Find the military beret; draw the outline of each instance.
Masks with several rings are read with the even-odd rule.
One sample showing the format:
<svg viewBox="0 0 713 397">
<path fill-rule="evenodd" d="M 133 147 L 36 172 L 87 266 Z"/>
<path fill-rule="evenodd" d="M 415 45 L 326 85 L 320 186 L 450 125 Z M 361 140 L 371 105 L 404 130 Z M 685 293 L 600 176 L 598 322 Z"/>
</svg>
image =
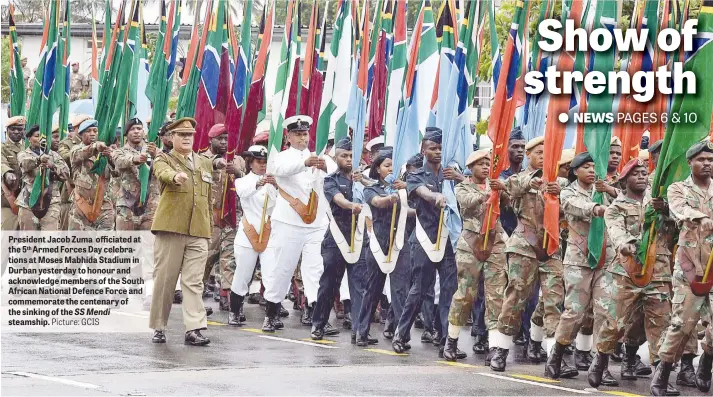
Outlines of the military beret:
<svg viewBox="0 0 713 397">
<path fill-rule="evenodd" d="M 645 167 L 645 162 L 640 159 L 636 158 L 628 161 L 622 170 L 622 171 L 619 176 L 618 181 L 619 182 L 624 181 L 633 170 L 637 167 Z"/>
<path fill-rule="evenodd" d="M 649 151 L 646 149 L 644 149 L 639 151 L 638 158 L 639 159 L 643 161 L 648 161 L 649 159 Z"/>
<path fill-rule="evenodd" d="M 413 156 L 407 160 L 407 166 L 416 167 L 414 168 L 419 168 L 423 167 L 423 162 L 424 158 L 422 154 L 421 155 L 420 153 Z"/>
<path fill-rule="evenodd" d="M 171 122 L 167 127 L 167 132 L 176 133 L 186 132 L 195 133 L 195 129 L 196 123 L 195 119 L 187 117 L 182 118 Z"/>
<path fill-rule="evenodd" d="M 384 137 L 385 136 L 381 135 L 369 141 L 365 146 L 366 150 L 370 151 L 373 149 L 379 149 L 380 147 L 376 145 L 380 145 L 383 146 L 384 144 Z"/>
<path fill-rule="evenodd" d="M 260 159 L 267 159 L 268 154 L 267 150 L 264 146 L 258 145 L 254 145 L 249 148 L 248 149 L 247 151 L 243 152 L 243 157 L 247 158 Z"/>
<path fill-rule="evenodd" d="M 379 150 L 378 155 L 377 153 L 377 158 L 392 158 L 393 156 L 393 147 L 391 146 L 385 146 Z"/>
<path fill-rule="evenodd" d="M 219 136 L 223 134 L 227 134 L 227 130 L 224 124 L 219 123 L 212 126 L 210 130 L 208 135 L 210 138 L 214 138 Z"/>
<path fill-rule="evenodd" d="M 510 134 L 509 140 L 525 140 L 525 138 L 522 132 L 522 131 L 521 127 L 518 126 L 513 129 Z"/>
<path fill-rule="evenodd" d="M 648 149 L 649 147 L 650 141 L 650 137 L 645 135 L 641 138 L 640 148 L 643 149 Z"/>
<path fill-rule="evenodd" d="M 662 148 L 663 140 L 660 140 L 655 142 L 649 146 L 648 151 L 650 154 L 654 154 L 660 152 L 661 148 Z"/>
<path fill-rule="evenodd" d="M 442 142 L 442 131 L 440 128 L 436 127 L 427 127 L 425 133 L 423 137 L 423 141 L 430 141 L 439 144 L 443 143 Z"/>
<path fill-rule="evenodd" d="M 610 146 L 621 146 L 622 144 L 622 143 L 619 137 L 613 136 L 611 137 Z"/>
<path fill-rule="evenodd" d="M 32 137 L 35 134 L 33 133 L 39 132 L 40 128 L 41 127 L 37 124 L 36 124 L 32 126 L 26 131 L 25 136 L 28 138 Z"/>
<path fill-rule="evenodd" d="M 124 129 L 123 134 L 126 135 L 130 129 L 137 125 L 140 125 L 143 129 L 143 122 L 137 118 L 132 118 L 126 122 Z"/>
<path fill-rule="evenodd" d="M 269 139 L 269 131 L 264 131 L 255 135 L 252 141 L 253 144 L 255 144 L 259 142 L 267 142 Z"/>
<path fill-rule="evenodd" d="M 707 137 L 706 139 L 691 146 L 686 153 L 687 160 L 690 160 L 702 152 L 713 153 L 713 142 L 710 142 Z"/>
<path fill-rule="evenodd" d="M 167 127 L 172 123 L 169 121 L 165 121 L 159 130 L 157 135 L 160 136 L 164 136 L 166 133 L 167 131 Z"/>
<path fill-rule="evenodd" d="M 26 123 L 26 118 L 23 116 L 16 116 L 8 119 L 6 123 L 6 127 L 17 126 L 24 126 Z"/>
<path fill-rule="evenodd" d="M 98 122 L 93 119 L 89 119 L 84 121 L 80 124 L 78 131 L 78 134 L 82 134 L 85 130 L 91 127 L 98 127 Z"/>
<path fill-rule="evenodd" d="M 352 142 L 350 138 L 348 137 L 344 137 L 338 141 L 335 146 L 335 149 L 352 150 Z"/>
<path fill-rule="evenodd" d="M 75 128 L 80 126 L 82 122 L 93 119 L 93 117 L 89 115 L 85 114 L 77 114 L 79 115 L 75 115 L 72 119 L 72 124 L 73 124 Z"/>
<path fill-rule="evenodd" d="M 60 124 L 54 124 L 53 123 L 51 132 L 59 131 L 60 126 L 58 125 Z"/>
<path fill-rule="evenodd" d="M 308 116 L 297 115 L 291 117 L 287 119 L 283 122 L 283 127 L 289 131 L 308 131 L 313 122 L 312 118 Z"/>
<path fill-rule="evenodd" d="M 570 164 L 574 158 L 575 156 L 575 149 L 565 149 L 563 151 L 559 161 L 558 162 L 558 167 L 559 167 L 565 164 Z"/>
<path fill-rule="evenodd" d="M 540 136 L 532 139 L 526 144 L 525 149 L 528 151 L 530 151 L 539 145 L 543 144 L 544 142 L 544 136 Z"/>
<path fill-rule="evenodd" d="M 486 149 L 481 149 L 477 150 L 470 154 L 469 158 L 468 156 L 465 166 L 468 167 L 473 164 L 482 159 L 488 157 L 488 159 L 491 155 L 491 149 L 489 148 L 484 148 Z"/>
<path fill-rule="evenodd" d="M 593 162 L 593 160 L 590 154 L 586 151 L 581 153 L 580 153 L 575 156 L 574 157 L 570 164 L 570 168 L 572 169 L 576 169 L 589 162 Z"/>
</svg>

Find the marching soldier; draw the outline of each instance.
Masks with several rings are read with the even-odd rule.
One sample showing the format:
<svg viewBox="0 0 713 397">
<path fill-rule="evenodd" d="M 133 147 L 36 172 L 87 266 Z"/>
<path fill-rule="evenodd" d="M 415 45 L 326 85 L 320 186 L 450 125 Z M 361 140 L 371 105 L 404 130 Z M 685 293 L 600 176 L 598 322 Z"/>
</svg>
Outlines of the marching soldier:
<svg viewBox="0 0 713 397">
<path fill-rule="evenodd" d="M 610 184 L 615 183 L 619 178 L 618 172 L 618 168 L 622 158 L 621 140 L 617 137 L 612 137 L 610 145 L 610 156 L 607 169 L 607 178 L 606 182 Z"/>
<path fill-rule="evenodd" d="M 673 277 L 672 318 L 658 352 L 659 363 L 655 370 L 651 384 L 651 394 L 657 396 L 667 395 L 668 381 L 673 364 L 680 359 L 686 343 L 691 335 L 695 333 L 697 324 L 700 318 L 711 314 L 710 287 L 705 288 L 703 276 L 711 277 L 710 256 L 713 246 L 708 238 L 713 230 L 713 184 L 711 184 L 711 175 L 713 164 L 713 143 L 706 140 L 693 145 L 685 154 L 692 174 L 684 181 L 671 184 L 668 188 L 667 194 L 670 213 L 681 227 L 679 235 Z M 711 369 L 713 362 L 713 341 L 707 339 L 702 345 L 704 352 L 700 359 L 696 377 L 696 383 L 699 390 L 709 392 L 711 384 Z M 693 290 L 694 285 L 702 290 Z"/>
<path fill-rule="evenodd" d="M 18 155 L 18 159 L 22 173 L 22 177 L 24 184 L 17 201 L 19 208 L 18 218 L 21 230 L 37 230 L 50 231 L 59 230 L 60 210 L 59 206 L 60 200 L 60 184 L 69 177 L 69 168 L 56 150 L 58 148 L 59 134 L 58 128 L 52 131 L 51 151 L 47 154 L 43 153 L 42 145 L 47 143 L 40 136 L 39 125 L 34 125 L 28 131 L 26 135 L 30 143 L 29 147 Z M 29 203 L 35 180 L 44 172 L 50 172 L 49 179 L 52 185 L 44 188 L 52 190 L 49 198 L 45 194 L 37 200 L 50 199 L 50 203 L 45 203 L 47 210 L 35 213 Z"/>
<path fill-rule="evenodd" d="M 214 169 L 213 175 L 213 227 L 209 250 L 210 251 L 206 265 L 206 274 L 203 275 L 206 282 L 211 270 L 217 261 L 220 278 L 220 301 L 219 308 L 223 311 L 229 311 L 228 298 L 233 279 L 235 269 L 234 242 L 237 231 L 223 219 L 224 190 L 233 184 L 229 174 L 237 178 L 244 176 L 244 160 L 236 155 L 234 162 L 228 164 L 224 157 L 227 151 L 228 137 L 228 132 L 223 124 L 216 124 L 210 129 L 209 133 L 211 148 L 202 155 L 211 160 Z M 242 218 L 242 210 L 238 202 L 237 212 L 237 221 Z"/>
<path fill-rule="evenodd" d="M 337 171 L 327 176 L 324 181 L 324 194 L 329 206 L 329 228 L 322 242 L 321 249 L 324 266 L 324 271 L 320 277 L 318 294 L 313 313 L 311 339 L 320 340 L 325 335 L 335 335 L 340 332 L 328 323 L 328 318 L 341 282 L 349 264 L 348 281 L 350 291 L 352 319 L 352 339 L 359 347 L 378 343 L 378 340 L 368 335 L 374 295 L 366 295 L 367 280 L 366 253 L 370 239 L 364 235 L 364 217 L 361 203 L 354 202 L 353 184 L 361 181 L 362 177 L 361 173 L 352 169 L 352 141 L 346 136 L 337 143 L 335 160 L 338 167 Z"/>
<path fill-rule="evenodd" d="M 274 177 L 266 173 L 267 163 L 267 149 L 262 146 L 252 146 L 243 155 L 249 171 L 247 175 L 235 181 L 235 189 L 244 213 L 235 238 L 234 247 L 236 262 L 236 268 L 231 287 L 230 298 L 230 310 L 228 324 L 234 326 L 241 326 L 245 320 L 243 309 L 244 298 L 248 291 L 258 259 L 262 262 L 266 260 L 264 251 L 270 238 L 270 219 L 277 194 L 277 185 Z"/>
<path fill-rule="evenodd" d="M 97 141 L 98 125 L 97 120 L 86 120 L 80 125 L 78 133 L 82 142 L 71 150 L 70 155 L 73 182 L 74 186 L 72 207 L 69 214 L 69 230 L 98 231 L 107 231 L 114 230 L 115 222 L 115 212 L 108 183 L 111 177 L 112 160 L 111 151 L 104 142 Z M 108 161 L 102 175 L 98 175 L 91 170 L 100 156 L 106 157 Z"/>
<path fill-rule="evenodd" d="M 72 119 L 72 127 L 68 132 L 68 136 L 59 142 L 58 152 L 67 165 L 71 165 L 70 154 L 72 148 L 81 143 L 81 139 L 78 134 L 79 126 L 85 121 L 93 118 L 88 115 L 78 115 Z M 68 230 L 69 218 L 69 212 L 72 206 L 71 201 L 73 187 L 71 173 L 72 171 L 70 166 L 70 177 L 62 183 L 60 203 L 60 230 Z"/>
<path fill-rule="evenodd" d="M 458 337 L 463 326 L 465 326 L 471 311 L 474 298 L 478 295 L 479 281 L 481 274 L 484 279 L 485 316 L 486 328 L 490 330 L 496 328 L 507 280 L 502 226 L 498 218 L 494 233 L 489 233 L 487 245 L 481 234 L 481 228 L 486 221 L 487 203 L 491 190 L 487 180 L 491 162 L 491 149 L 482 149 L 471 153 L 466 163 L 472 174 L 471 180 L 462 182 L 456 186 L 456 195 L 463 220 L 463 231 L 459 239 L 455 256 L 458 269 L 458 288 L 453 297 L 448 318 L 448 335 L 443 357 L 454 362 L 457 358 L 457 347 Z"/>
<path fill-rule="evenodd" d="M 588 238 L 593 217 L 603 217 L 608 201 L 605 195 L 605 205 L 593 202 L 594 184 L 596 178 L 594 163 L 588 152 L 583 152 L 574 157 L 570 166 L 569 177 L 570 183 L 560 194 L 561 205 L 569 228 L 567 250 L 563 263 L 565 286 L 564 312 L 562 314 L 555 333 L 555 344 L 550 354 L 545 370 L 545 376 L 555 379 L 562 377 L 572 377 L 578 375 L 578 370 L 587 370 L 591 363 L 589 358 L 592 342 L 592 329 L 599 330 L 606 321 L 608 308 L 605 304 L 610 293 L 607 289 L 608 284 L 606 272 L 602 265 L 609 262 L 615 253 L 605 235 L 599 264 L 593 270 L 588 263 Z M 575 368 L 570 368 L 563 359 L 564 350 L 576 337 Z M 606 371 L 607 385 L 614 386 L 618 384 Z M 590 312 L 593 308 L 594 315 L 592 320 Z"/>
<path fill-rule="evenodd" d="M 450 241 L 447 227 L 441 223 L 440 213 L 446 207 L 446 199 L 442 192 L 442 184 L 445 179 L 461 182 L 465 178 L 453 168 L 441 168 L 441 153 L 442 131 L 435 127 L 428 127 L 424 136 L 421 149 L 425 160 L 422 168 L 407 177 L 407 191 L 415 202 L 416 216 L 416 229 L 410 238 L 412 258 L 412 280 L 410 290 L 392 342 L 392 347 L 396 353 L 402 353 L 410 348 L 410 330 L 424 299 L 435 284 L 436 273 L 438 272 L 440 281 L 440 300 L 444 303 L 438 306 L 441 321 L 436 328 L 447 330 L 450 303 L 457 286 L 457 269 L 455 261 L 455 253 Z M 440 346 L 439 355 L 443 355 L 445 343 L 445 334 L 437 341 Z M 441 229 L 440 241 L 436 241 L 439 229 Z M 464 358 L 465 353 L 458 351 L 458 355 Z"/>
<path fill-rule="evenodd" d="M 157 150 L 155 143 L 145 143 L 145 132 L 142 122 L 135 118 L 128 121 L 124 130 L 126 141 L 124 146 L 112 152 L 115 167 L 118 174 L 117 181 L 119 185 L 119 192 L 116 198 L 116 230 L 150 230 L 156 209 L 159 195 L 159 183 L 150 173 L 152 159 L 156 158 Z M 149 175 L 149 180 L 145 200 L 141 199 L 141 180 L 142 166 Z"/>
<path fill-rule="evenodd" d="M 87 77 L 83 74 L 79 72 L 79 62 L 75 61 L 71 64 L 72 71 L 70 78 L 70 101 L 74 101 L 80 99 L 82 95 L 86 92 L 89 87 L 89 81 Z"/>
<path fill-rule="evenodd" d="M 562 263 L 558 251 L 551 257 L 543 250 L 544 226 L 544 192 L 559 196 L 562 182 L 553 182 L 545 185 L 538 175 L 542 168 L 544 155 L 544 137 L 537 137 L 528 142 L 526 149 L 528 157 L 528 169 L 507 179 L 505 182 L 497 181 L 492 188 L 507 192 L 510 197 L 517 204 L 518 226 L 508 241 L 506 251 L 508 255 L 508 283 L 501 313 L 498 322 L 498 330 L 491 333 L 489 346 L 496 347 L 490 365 L 491 369 L 499 372 L 505 370 L 506 361 L 513 335 L 520 330 L 521 315 L 529 298 L 533 283 L 539 278 L 542 291 L 541 302 L 533 316 L 531 327 L 531 340 L 528 346 L 528 359 L 541 361 L 540 353 L 542 337 L 553 337 L 561 314 L 559 306 L 563 301 L 564 288 Z M 541 318 L 542 328 L 535 322 Z"/>
<path fill-rule="evenodd" d="M 183 319 L 186 331 L 184 339 L 186 344 L 202 347 L 211 341 L 200 333 L 207 328 L 206 311 L 202 301 L 203 277 L 212 225 L 212 201 L 213 167 L 210 160 L 192 152 L 196 121 L 188 117 L 171 122 L 167 129 L 173 136 L 173 150 L 168 153 L 159 153 L 154 163 L 154 174 L 159 181 L 161 193 L 151 229 L 156 236 L 154 244 L 154 286 L 150 314 L 150 328 L 155 329 L 152 343 L 166 343 L 165 331 L 173 302 L 175 286 L 180 273 L 183 293 Z"/>
<path fill-rule="evenodd" d="M 308 151 L 309 131 L 312 119 L 306 116 L 294 116 L 285 120 L 283 127 L 287 129 L 287 137 L 290 147 L 276 155 L 274 161 L 269 163 L 268 172 L 275 176 L 277 183 L 280 188 L 271 220 L 272 231 L 265 255 L 270 259 L 260 263 L 266 303 L 266 315 L 262 330 L 273 332 L 275 328 L 273 320 L 290 286 L 290 282 L 301 254 L 301 273 L 304 284 L 304 292 L 309 305 L 314 305 L 317 299 L 319 280 L 324 268 L 320 248 L 329 222 L 325 207 L 329 204 L 316 192 L 320 191 L 324 173 L 327 169 L 325 160 Z"/>
<path fill-rule="evenodd" d="M 1 216 L 2 220 L 0 230 L 18 230 L 18 209 L 16 203 L 16 198 L 20 191 L 21 185 L 21 173 L 18 158 L 19 153 L 25 150 L 23 142 L 26 120 L 24 116 L 15 116 L 7 120 L 6 127 L 6 141 L 1 144 L 0 151 L 2 157 L 0 163 L 0 169 L 2 188 L 2 201 L 1 205 L 2 211 Z"/>
<path fill-rule="evenodd" d="M 21 63 L 23 74 L 24 82 L 26 90 L 28 97 L 31 92 L 32 86 L 34 79 L 31 79 L 32 75 L 32 73 L 30 69 L 27 65 L 28 60 L 26 56 L 21 57 Z"/>
</svg>

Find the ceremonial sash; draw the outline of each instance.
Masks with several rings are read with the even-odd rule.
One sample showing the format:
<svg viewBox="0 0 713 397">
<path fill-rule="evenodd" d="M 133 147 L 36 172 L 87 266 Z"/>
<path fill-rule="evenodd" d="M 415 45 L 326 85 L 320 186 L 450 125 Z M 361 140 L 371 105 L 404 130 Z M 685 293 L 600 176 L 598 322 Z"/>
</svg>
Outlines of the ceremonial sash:
<svg viewBox="0 0 713 397">
<path fill-rule="evenodd" d="M 449 235 L 447 225 L 444 223 L 442 227 L 439 250 L 434 249 L 436 244 L 432 243 L 419 221 L 418 216 L 416 216 L 416 227 L 415 231 L 417 239 L 423 249 L 431 262 L 439 262 L 443 259 Z"/>
<path fill-rule="evenodd" d="M 372 217 L 370 212 L 365 216 L 369 218 L 367 222 L 367 229 L 370 240 L 370 249 L 379 267 L 383 273 L 388 274 L 394 270 L 401 251 L 404 245 L 405 227 L 409 210 L 405 189 L 398 190 L 401 208 L 397 224 L 397 228 L 395 232 L 391 256 L 391 262 L 387 262 L 388 253 L 384 254 L 375 234 L 371 219 Z"/>
<path fill-rule="evenodd" d="M 350 264 L 356 263 L 359 259 L 363 245 L 364 236 L 365 214 L 364 210 L 360 213 L 357 219 L 355 229 L 354 248 L 354 252 L 350 252 L 351 240 L 346 239 L 336 223 L 336 222 L 330 209 L 327 213 L 329 220 L 329 229 L 345 261 Z M 350 235 L 348 239 L 352 239 Z"/>
<path fill-rule="evenodd" d="M 258 253 L 265 252 L 271 231 L 271 222 L 269 218 L 268 218 L 263 226 L 264 229 L 262 243 L 259 237 L 260 233 L 248 222 L 244 215 L 242 219 L 243 228 L 244 232 L 248 238 L 254 251 Z"/>
<path fill-rule="evenodd" d="M 103 175 L 99 177 L 96 190 L 96 199 L 92 205 L 75 190 L 73 191 L 74 195 L 74 202 L 79 210 L 83 213 L 88 220 L 93 224 L 98 219 L 104 199 L 105 185 L 106 180 Z"/>
<path fill-rule="evenodd" d="M 313 223 L 316 218 L 317 213 L 318 201 L 318 197 L 314 189 L 310 194 L 310 198 L 308 204 L 304 204 L 298 199 L 293 197 L 280 188 L 279 190 L 280 194 L 290 205 L 305 223 L 309 224 Z"/>
</svg>

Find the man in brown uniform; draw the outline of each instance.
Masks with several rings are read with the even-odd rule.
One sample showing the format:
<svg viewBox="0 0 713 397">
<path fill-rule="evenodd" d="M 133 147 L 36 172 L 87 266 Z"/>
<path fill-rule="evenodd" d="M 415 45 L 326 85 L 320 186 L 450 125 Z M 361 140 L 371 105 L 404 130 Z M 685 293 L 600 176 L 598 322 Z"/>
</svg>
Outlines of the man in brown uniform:
<svg viewBox="0 0 713 397">
<path fill-rule="evenodd" d="M 112 166 L 111 149 L 106 146 L 104 142 L 97 141 L 98 125 L 97 120 L 86 120 L 80 125 L 79 134 L 82 142 L 71 150 L 70 157 L 74 187 L 73 194 L 73 201 L 69 216 L 69 230 L 98 231 L 109 231 L 114 230 L 115 218 L 115 212 L 112 200 L 110 196 L 109 184 Z M 101 176 L 91 171 L 95 163 L 101 155 L 108 159 L 107 164 Z"/>
<path fill-rule="evenodd" d="M 69 212 L 71 208 L 71 201 L 72 191 L 74 187 L 71 175 L 72 171 L 71 167 L 70 154 L 72 148 L 81 143 L 81 139 L 78 134 L 79 126 L 85 121 L 93 118 L 88 115 L 78 115 L 73 118 L 72 123 L 73 128 L 69 130 L 68 136 L 64 140 L 59 141 L 58 152 L 61 157 L 70 168 L 70 177 L 62 183 L 61 187 L 60 208 L 60 223 L 59 230 L 68 230 L 69 216 Z"/>
<path fill-rule="evenodd" d="M 125 125 L 126 143 L 122 148 L 113 151 L 114 163 L 118 174 L 119 192 L 116 198 L 116 230 L 150 230 L 158 200 L 159 192 L 159 183 L 150 173 L 152 159 L 157 155 L 157 149 L 154 143 L 145 143 L 145 133 L 143 125 L 139 119 L 132 119 Z M 141 202 L 141 180 L 139 176 L 143 173 L 148 173 L 149 179 L 145 200 Z"/>
<path fill-rule="evenodd" d="M 209 275 L 216 262 L 219 264 L 220 310 L 225 311 L 229 310 L 228 298 L 236 266 L 234 252 L 234 242 L 236 234 L 236 229 L 222 218 L 224 194 L 226 189 L 234 186 L 234 179 L 244 176 L 244 161 L 237 155 L 232 163 L 228 164 L 224 158 L 227 151 L 228 135 L 227 130 L 223 124 L 215 124 L 208 133 L 211 140 L 211 148 L 202 154 L 213 163 L 213 200 L 212 204 L 214 220 L 204 281 L 207 281 Z M 238 204 L 237 220 L 240 221 L 242 214 L 242 210 Z"/>
<path fill-rule="evenodd" d="M 173 150 L 168 153 L 159 153 L 154 163 L 154 175 L 159 180 L 161 193 L 151 230 L 156 236 L 154 244 L 154 286 L 150 314 L 150 328 L 155 329 L 152 343 L 166 343 L 165 330 L 173 301 L 176 282 L 180 273 L 183 293 L 182 311 L 185 328 L 185 343 L 196 346 L 204 346 L 211 342 L 199 332 L 207 328 L 207 316 L 202 301 L 203 275 L 212 225 L 211 201 L 213 180 L 212 175 L 213 167 L 210 160 L 192 152 L 196 121 L 186 117 L 172 122 L 166 129 L 173 135 Z"/>
<path fill-rule="evenodd" d="M 666 395 L 669 376 L 674 363 L 678 361 L 690 336 L 695 333 L 699 318 L 710 319 L 711 311 L 710 293 L 695 295 L 692 289 L 692 283 L 700 283 L 703 276 L 712 277 L 709 258 L 713 247 L 710 237 L 713 232 L 713 183 L 711 183 L 711 174 L 713 170 L 713 143 L 706 140 L 693 145 L 685 154 L 692 174 L 684 181 L 671 184 L 668 188 L 667 195 L 671 216 L 681 225 L 674 267 L 673 280 L 672 318 L 658 352 L 659 364 L 654 373 L 650 390 L 653 396 Z M 704 392 L 709 392 L 711 384 L 711 368 L 713 364 L 713 341 L 707 337 L 702 346 L 704 352 L 700 359 L 696 379 L 697 388 Z M 709 336 L 711 327 L 709 323 L 708 328 Z"/>
<path fill-rule="evenodd" d="M 22 116 L 16 116 L 7 120 L 6 129 L 6 141 L 1 144 L 0 151 L 1 155 L 0 166 L 1 170 L 2 196 L 1 206 L 2 210 L 1 217 L 2 219 L 1 230 L 18 230 L 18 209 L 15 203 L 16 198 L 20 191 L 21 185 L 20 170 L 17 155 L 24 150 L 23 138 L 25 134 L 25 129 L 26 119 Z"/>
<path fill-rule="evenodd" d="M 89 81 L 87 77 L 83 74 L 79 72 L 79 64 L 76 60 L 71 64 L 72 72 L 70 75 L 70 100 L 73 101 L 80 99 L 82 95 L 86 92 L 89 87 Z"/>
<path fill-rule="evenodd" d="M 18 159 L 22 173 L 22 177 L 24 184 L 17 201 L 19 208 L 18 218 L 21 230 L 35 230 L 50 231 L 59 230 L 60 202 L 60 186 L 69 176 L 69 168 L 59 154 L 55 151 L 58 147 L 59 133 L 58 129 L 53 129 L 52 136 L 51 149 L 48 154 L 43 152 L 40 134 L 40 129 L 38 125 L 34 125 L 28 131 L 26 135 L 30 143 L 29 147 L 18 155 Z M 29 203 L 35 180 L 45 170 L 50 173 L 51 193 L 50 202 L 46 211 L 42 217 L 38 218 L 33 212 Z"/>
</svg>

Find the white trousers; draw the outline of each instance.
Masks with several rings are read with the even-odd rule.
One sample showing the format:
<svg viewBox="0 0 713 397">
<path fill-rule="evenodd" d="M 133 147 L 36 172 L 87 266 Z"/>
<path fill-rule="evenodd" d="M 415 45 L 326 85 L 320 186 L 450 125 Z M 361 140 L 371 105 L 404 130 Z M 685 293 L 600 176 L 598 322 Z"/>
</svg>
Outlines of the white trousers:
<svg viewBox="0 0 713 397">
<path fill-rule="evenodd" d="M 348 266 L 343 276 L 340 284 L 339 293 L 340 301 L 350 300 L 350 294 L 348 286 L 348 276 L 349 268 Z"/>
<path fill-rule="evenodd" d="M 252 281 L 254 272 L 259 257 L 262 265 L 264 268 L 264 264 L 267 260 L 266 252 L 258 253 L 251 247 L 244 247 L 237 244 L 238 239 L 236 238 L 236 243 L 234 246 L 234 252 L 236 263 L 236 267 L 232 284 L 231 289 L 233 292 L 243 297 L 248 294 L 250 285 Z M 258 293 L 259 291 L 259 282 L 258 284 Z"/>
<path fill-rule="evenodd" d="M 310 304 L 316 302 L 320 278 L 324 270 L 321 252 L 321 245 L 327 228 L 308 228 L 286 224 L 273 219 L 271 235 L 265 252 L 263 253 L 265 260 L 261 262 L 262 276 L 264 288 L 264 297 L 267 301 L 278 303 L 283 301 L 289 289 L 293 274 L 301 255 L 301 273 L 305 296 Z"/>
</svg>

